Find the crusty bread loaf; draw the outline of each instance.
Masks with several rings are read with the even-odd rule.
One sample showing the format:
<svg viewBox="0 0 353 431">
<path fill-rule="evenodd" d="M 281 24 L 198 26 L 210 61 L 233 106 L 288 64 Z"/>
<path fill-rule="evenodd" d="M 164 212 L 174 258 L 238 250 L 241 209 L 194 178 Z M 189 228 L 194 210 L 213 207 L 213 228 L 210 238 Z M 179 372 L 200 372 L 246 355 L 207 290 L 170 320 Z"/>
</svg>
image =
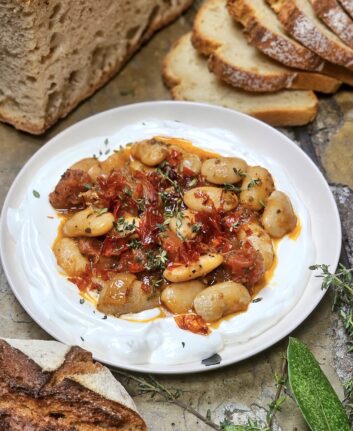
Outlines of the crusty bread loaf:
<svg viewBox="0 0 353 431">
<path fill-rule="evenodd" d="M 0 119 L 30 133 L 39 134 L 43 132 L 60 118 L 68 114 L 79 102 L 88 97 L 112 77 L 128 59 L 155 31 L 175 18 L 190 4 L 193 0 L 139 0 L 132 2 L 125 0 L 102 0 L 98 2 L 88 2 L 64 0 L 30 1 L 13 0 L 0 3 Z"/>
<path fill-rule="evenodd" d="M 166 57 L 163 66 L 163 75 L 166 85 L 170 88 L 173 99 L 202 102 L 219 105 L 251 115 L 268 123 L 277 126 L 291 126 L 307 124 L 314 119 L 317 111 L 318 102 L 314 93 L 310 91 L 283 91 L 273 94 L 262 94 L 250 93 L 235 89 L 217 79 L 215 75 L 208 70 L 206 59 L 193 48 L 191 41 L 191 32 L 178 39 Z"/>
<path fill-rule="evenodd" d="M 53 341 L 20 340 L 0 339 L 0 429 L 5 431 L 108 431 L 146 431 L 147 427 L 143 420 L 137 412 L 135 405 L 123 387 L 115 379 L 107 368 L 92 361 L 92 355 L 78 347 L 68 347 Z"/>
<path fill-rule="evenodd" d="M 244 26 L 244 33 L 247 37 L 248 41 L 268 56 L 287 66 L 307 70 L 315 70 L 333 77 L 349 85 L 353 86 L 353 72 L 347 68 L 325 61 L 320 57 L 299 43 L 288 35 L 276 15 L 265 2 L 265 0 L 228 0 L 228 10 L 233 18 Z"/>
<path fill-rule="evenodd" d="M 195 17 L 192 40 L 194 45 L 200 52 L 209 56 L 209 68 L 219 78 L 231 85 L 251 92 L 274 92 L 286 88 L 290 89 L 313 90 L 326 93 L 334 93 L 342 83 L 335 79 L 322 74 L 291 69 L 279 64 L 263 54 L 259 50 L 248 43 L 243 34 L 241 26 L 235 22 L 228 13 L 225 0 L 207 0 L 200 9 Z"/>
<path fill-rule="evenodd" d="M 351 17 L 353 18 L 353 4 L 352 0 L 339 0 L 339 1 L 344 8 Z"/>
<path fill-rule="evenodd" d="M 227 5 L 229 13 L 233 18 L 244 26 L 244 32 L 249 42 L 258 48 L 265 54 L 281 63 L 294 68 L 306 70 L 318 71 L 322 69 L 324 60 L 312 51 L 308 49 L 289 36 L 287 34 L 278 19 L 276 15 L 268 5 L 265 0 L 228 0 Z"/>
<path fill-rule="evenodd" d="M 352 48 L 353 48 L 353 21 L 336 0 L 311 0 L 314 10 L 316 14 L 335 34 L 339 36 L 342 41 Z"/>
<path fill-rule="evenodd" d="M 353 70 L 353 50 L 345 44 L 316 17 L 312 6 L 309 0 L 267 0 L 278 15 L 279 19 L 289 34 L 302 44 L 327 60 L 333 63 L 341 65 Z"/>
</svg>

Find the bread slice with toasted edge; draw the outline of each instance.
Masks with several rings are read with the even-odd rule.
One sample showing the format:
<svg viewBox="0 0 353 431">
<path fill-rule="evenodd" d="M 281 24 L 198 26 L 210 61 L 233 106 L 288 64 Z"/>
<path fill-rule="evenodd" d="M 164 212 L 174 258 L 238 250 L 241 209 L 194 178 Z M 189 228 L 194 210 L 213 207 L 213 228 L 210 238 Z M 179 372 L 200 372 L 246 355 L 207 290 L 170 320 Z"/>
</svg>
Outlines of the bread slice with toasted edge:
<svg viewBox="0 0 353 431">
<path fill-rule="evenodd" d="M 40 0 L 22 1 L 1 1 L 0 12 L 0 53 L 5 53 L 0 55 L 0 121 L 6 122 L 21 130 L 34 134 L 40 134 L 71 111 L 83 100 L 91 95 L 121 69 L 128 60 L 154 32 L 174 20 L 191 4 L 193 0 L 137 0 L 133 2 L 122 0 L 102 0 L 95 2 L 60 0 L 48 0 L 44 2 Z"/>
<path fill-rule="evenodd" d="M 287 35 L 276 15 L 264 0 L 228 0 L 227 7 L 230 14 L 235 20 L 243 25 L 245 34 L 249 42 L 255 46 L 268 56 L 289 67 L 306 70 L 319 71 L 323 66 L 324 60 L 319 56 L 299 43 L 295 40 Z"/>
<path fill-rule="evenodd" d="M 284 28 L 277 18 L 277 16 L 266 3 L 265 0 L 228 0 L 227 5 L 229 13 L 233 18 L 244 26 L 244 33 L 250 43 L 255 46 L 265 54 L 277 61 L 289 67 L 307 70 L 317 71 L 337 79 L 348 85 L 353 86 L 353 72 L 346 68 L 326 61 L 299 43 L 294 39 L 288 36 Z"/>
<path fill-rule="evenodd" d="M 353 4 L 352 0 L 339 0 L 339 2 L 344 8 L 351 17 L 353 18 Z"/>
<path fill-rule="evenodd" d="M 336 0 L 311 0 L 315 14 L 341 39 L 344 43 L 353 48 L 353 21 L 349 15 L 345 11 Z"/>
<path fill-rule="evenodd" d="M 108 369 L 100 364 L 93 361 L 90 353 L 78 347 L 70 347 L 54 341 L 5 339 L 0 339 L 0 429 L 11 431 L 22 429 L 35 430 L 66 431 L 78 430 L 85 431 L 147 431 L 146 424 L 139 414 L 133 401 L 121 384 L 116 380 Z"/>
<path fill-rule="evenodd" d="M 228 0 L 227 4 L 228 10 L 233 18 L 244 26 L 244 32 L 249 42 L 255 46 L 265 54 L 283 64 L 290 67 L 300 66 L 300 55 L 304 56 L 303 57 L 304 70 L 316 70 L 323 74 L 333 77 L 349 85 L 353 86 L 353 72 L 346 68 L 326 61 L 299 43 L 294 39 L 288 36 L 285 30 L 275 14 L 265 2 L 265 0 Z M 312 69 L 309 62 L 305 60 L 306 56 L 305 51 L 313 54 L 313 58 L 319 59 L 319 63 L 315 67 L 315 60 L 312 64 Z"/>
<path fill-rule="evenodd" d="M 207 0 L 199 10 L 194 21 L 192 41 L 195 47 L 203 54 L 209 55 L 209 69 L 219 78 L 233 86 L 247 91 L 258 92 L 273 92 L 285 89 L 292 89 L 311 90 L 326 93 L 336 92 L 341 84 L 337 79 L 316 73 L 290 69 L 276 62 L 248 43 L 239 24 L 235 23 L 226 8 L 226 0 Z"/>
<path fill-rule="evenodd" d="M 274 126 L 293 126 L 304 125 L 312 121 L 316 116 L 318 105 L 318 101 L 314 93 L 310 91 L 283 91 L 273 94 L 262 94 L 250 93 L 236 89 L 224 83 L 208 70 L 207 60 L 194 49 L 191 42 L 191 32 L 177 40 L 165 58 L 163 66 L 163 75 L 164 81 L 169 88 L 173 99 L 200 102 L 218 105 L 248 114 Z"/>
<path fill-rule="evenodd" d="M 353 50 L 345 44 L 316 17 L 312 6 L 309 0 L 266 0 L 278 15 L 279 19 L 289 34 L 294 38 L 305 46 L 332 63 L 341 65 L 353 70 Z"/>
</svg>

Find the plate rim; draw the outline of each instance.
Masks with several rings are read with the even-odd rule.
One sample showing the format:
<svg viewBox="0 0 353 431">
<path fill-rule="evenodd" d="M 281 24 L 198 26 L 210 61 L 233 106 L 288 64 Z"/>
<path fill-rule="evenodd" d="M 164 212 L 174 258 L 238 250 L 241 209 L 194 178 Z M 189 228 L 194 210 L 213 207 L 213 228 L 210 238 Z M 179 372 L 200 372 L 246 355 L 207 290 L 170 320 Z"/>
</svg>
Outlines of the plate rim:
<svg viewBox="0 0 353 431">
<path fill-rule="evenodd" d="M 18 183 L 29 168 L 41 155 L 57 144 L 57 140 L 60 140 L 93 119 L 97 120 L 102 117 L 122 111 L 145 109 L 161 106 L 193 106 L 197 109 L 203 109 L 223 112 L 243 118 L 258 128 L 266 128 L 283 140 L 304 158 L 319 177 L 322 184 L 325 188 L 330 202 L 330 208 L 335 219 L 338 236 L 335 242 L 335 250 L 330 267 L 336 269 L 339 261 L 342 243 L 342 229 L 340 217 L 337 205 L 332 192 L 327 181 L 319 168 L 307 154 L 287 136 L 278 130 L 259 120 L 246 114 L 216 105 L 184 101 L 160 100 L 134 103 L 113 108 L 87 117 L 68 127 L 50 139 L 29 158 L 17 174 L 7 193 L 1 210 L 0 227 L 0 255 L 5 275 L 10 287 L 16 298 L 31 318 L 35 322 L 54 339 L 67 344 L 45 323 L 41 322 L 42 319 L 35 315 L 35 311 L 26 304 L 12 279 L 11 274 L 7 265 L 5 232 L 7 229 L 6 216 L 10 201 Z M 249 352 L 243 354 L 235 360 L 223 358 L 221 363 L 209 367 L 202 365 L 200 360 L 183 364 L 168 365 L 152 364 L 119 364 L 108 361 L 98 355 L 94 355 L 95 360 L 102 362 L 112 368 L 144 373 L 172 375 L 207 372 L 231 365 L 252 357 L 276 344 L 289 335 L 306 320 L 321 301 L 327 291 L 322 291 L 316 300 L 307 308 L 305 313 L 297 319 L 276 337 L 270 341 L 263 342 Z M 143 369 L 150 366 L 159 370 Z M 276 327 L 284 319 L 282 318 L 272 328 Z M 179 370 L 173 368 L 180 368 L 188 368 Z M 271 328 L 262 333 L 266 334 Z"/>
</svg>

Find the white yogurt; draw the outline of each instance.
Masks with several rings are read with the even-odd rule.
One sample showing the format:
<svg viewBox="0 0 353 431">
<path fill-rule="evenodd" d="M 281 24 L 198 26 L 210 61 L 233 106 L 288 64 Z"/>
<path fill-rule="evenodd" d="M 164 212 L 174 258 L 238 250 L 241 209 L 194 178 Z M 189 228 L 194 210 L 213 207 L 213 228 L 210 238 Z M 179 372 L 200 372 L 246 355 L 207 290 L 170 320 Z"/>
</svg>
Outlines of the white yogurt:
<svg viewBox="0 0 353 431">
<path fill-rule="evenodd" d="M 204 359 L 215 353 L 220 353 L 226 344 L 242 343 L 262 333 L 273 326 L 295 306 L 301 296 L 310 277 L 309 265 L 316 260 L 308 213 L 283 169 L 265 156 L 251 152 L 228 131 L 217 129 L 199 129 L 182 123 L 170 121 L 149 121 L 128 126 L 109 138 L 109 144 L 105 145 L 101 139 L 93 138 L 61 153 L 38 170 L 28 188 L 27 194 L 18 209 L 9 209 L 7 216 L 8 227 L 16 243 L 16 252 L 29 282 L 28 288 L 34 302 L 39 303 L 46 317 L 65 330 L 71 343 L 84 346 L 98 356 L 103 356 L 114 363 L 114 357 L 128 364 L 180 364 Z M 178 328 L 171 316 L 146 323 L 134 322 L 109 316 L 107 319 L 87 302 L 81 305 L 78 288 L 61 275 L 51 248 L 60 222 L 47 198 L 66 169 L 80 159 L 115 149 L 130 142 L 152 137 L 162 135 L 190 139 L 194 145 L 225 155 L 242 157 L 250 164 L 258 164 L 267 168 L 274 177 L 277 188 L 289 195 L 302 226 L 301 233 L 295 241 L 285 237 L 280 243 L 277 251 L 278 263 L 273 277 L 266 288 L 259 293 L 263 300 L 251 304 L 246 312 L 224 321 L 208 336 L 196 335 Z M 143 320 L 152 316 L 159 311 L 153 310 L 134 316 Z M 40 199 L 33 198 L 33 189 L 40 193 Z"/>
</svg>

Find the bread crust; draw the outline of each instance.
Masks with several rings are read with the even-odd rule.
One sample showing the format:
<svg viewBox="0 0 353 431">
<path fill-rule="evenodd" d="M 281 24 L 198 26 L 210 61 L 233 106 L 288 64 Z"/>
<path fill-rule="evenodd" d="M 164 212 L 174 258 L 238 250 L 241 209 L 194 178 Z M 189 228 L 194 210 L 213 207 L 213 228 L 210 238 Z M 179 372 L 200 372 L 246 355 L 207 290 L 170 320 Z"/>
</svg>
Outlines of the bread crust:
<svg viewBox="0 0 353 431">
<path fill-rule="evenodd" d="M 351 0 L 339 0 L 340 3 L 349 15 L 353 18 L 353 2 L 352 4 Z"/>
<path fill-rule="evenodd" d="M 353 49 L 353 21 L 350 17 L 339 4 L 336 0 L 311 0 L 315 14 L 345 43 Z"/>
<path fill-rule="evenodd" d="M 301 10 L 297 5 L 295 0 L 267 0 L 277 14 L 280 21 L 291 36 L 308 48 L 312 50 L 325 59 L 333 63 L 341 65 L 353 70 L 353 50 L 347 46 L 347 48 L 333 40 L 320 31 L 313 20 L 304 13 Z"/>
<path fill-rule="evenodd" d="M 230 61 L 223 55 L 221 42 L 208 36 L 201 28 L 206 14 L 216 13 L 212 7 L 223 3 L 218 0 L 208 0 L 202 6 L 195 17 L 192 34 L 192 42 L 195 48 L 201 53 L 209 57 L 208 64 L 209 70 L 213 73 L 220 79 L 228 84 L 246 91 L 262 93 L 263 92 L 275 92 L 284 89 L 312 90 L 327 93 L 336 92 L 342 83 L 334 78 L 330 78 L 317 73 L 313 74 L 292 69 L 286 69 L 284 65 L 280 71 L 261 73 L 261 71 L 253 71 L 249 69 L 245 69 Z M 269 63 L 273 62 L 269 58 Z"/>
<path fill-rule="evenodd" d="M 263 109 L 257 108 L 252 110 L 248 110 L 246 113 L 273 126 L 300 126 L 305 125 L 313 121 L 317 113 L 318 105 L 318 100 L 313 92 L 308 92 L 312 101 L 311 105 L 301 109 L 293 107 L 293 109 L 287 108 L 278 109 L 270 108 Z M 163 79 L 165 84 L 170 90 L 172 98 L 176 100 L 197 101 L 189 98 L 180 91 L 180 85 L 182 81 L 182 77 L 175 75 L 171 66 L 174 55 L 177 55 L 179 46 L 185 42 L 185 39 L 190 36 L 187 34 L 178 39 L 173 45 L 164 60 L 162 72 Z M 235 98 L 236 96 L 236 89 L 235 91 Z"/>
<path fill-rule="evenodd" d="M 319 71 L 323 65 L 323 59 L 313 52 L 293 40 L 293 42 L 268 28 L 258 17 L 254 8 L 245 0 L 228 0 L 227 7 L 230 14 L 233 18 L 244 26 L 244 33 L 249 43 L 255 46 L 265 54 L 277 61 L 289 67 L 306 70 Z"/>
<path fill-rule="evenodd" d="M 81 94 L 76 100 L 71 101 L 71 103 L 63 107 L 62 112 L 58 115 L 54 117 L 46 117 L 43 125 L 37 125 L 33 123 L 24 121 L 14 118 L 9 114 L 0 110 L 0 121 L 7 123 L 22 131 L 27 132 L 31 134 L 38 135 L 42 134 L 52 126 L 60 119 L 65 117 L 83 101 L 88 98 L 107 83 L 115 74 L 117 74 L 128 61 L 155 32 L 167 25 L 176 19 L 192 4 L 193 0 L 185 0 L 181 5 L 170 14 L 165 16 L 157 22 L 152 22 L 151 24 L 137 44 L 129 49 L 123 59 L 112 66 L 110 70 L 103 73 L 98 81 L 87 88 L 86 92 Z"/>
<path fill-rule="evenodd" d="M 79 427 L 82 431 L 110 429 L 116 431 L 147 431 L 146 425 L 138 413 L 127 405 L 123 399 L 121 403 L 104 397 L 97 392 L 93 391 L 76 381 L 77 378 L 83 380 L 89 376 L 99 377 L 102 370 L 107 370 L 102 365 L 93 362 L 91 354 L 78 347 L 72 347 L 67 353 L 61 366 L 53 372 L 44 372 L 37 363 L 21 351 L 13 347 L 6 340 L 0 340 L 0 429 L 14 430 L 25 429 L 29 431 L 42 431 L 46 430 L 59 431 L 71 431 Z M 103 386 L 107 382 L 101 382 Z"/>
</svg>

